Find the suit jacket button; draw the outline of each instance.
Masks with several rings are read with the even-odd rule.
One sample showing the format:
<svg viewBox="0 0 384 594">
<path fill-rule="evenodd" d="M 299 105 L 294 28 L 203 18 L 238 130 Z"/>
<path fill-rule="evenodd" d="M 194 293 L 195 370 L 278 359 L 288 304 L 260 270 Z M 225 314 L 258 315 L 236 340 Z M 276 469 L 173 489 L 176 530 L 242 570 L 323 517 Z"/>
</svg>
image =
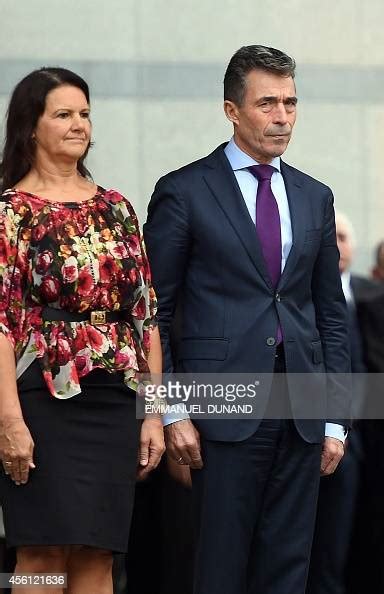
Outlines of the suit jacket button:
<svg viewBox="0 0 384 594">
<path fill-rule="evenodd" d="M 277 302 L 280 302 L 281 301 L 281 297 L 279 293 L 276 293 L 275 298 Z"/>
<path fill-rule="evenodd" d="M 274 346 L 276 342 L 276 339 L 273 337 L 268 337 L 266 341 L 267 345 L 270 346 Z"/>
</svg>

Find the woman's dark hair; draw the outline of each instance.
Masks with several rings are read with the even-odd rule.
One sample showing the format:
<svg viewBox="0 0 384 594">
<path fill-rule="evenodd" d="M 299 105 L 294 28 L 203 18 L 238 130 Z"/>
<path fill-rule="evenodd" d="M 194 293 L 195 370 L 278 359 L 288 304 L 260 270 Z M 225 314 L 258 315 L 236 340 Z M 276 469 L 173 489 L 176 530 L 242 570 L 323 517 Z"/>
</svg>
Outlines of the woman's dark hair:
<svg viewBox="0 0 384 594">
<path fill-rule="evenodd" d="M 89 104 L 89 89 L 87 83 L 78 75 L 64 68 L 50 67 L 44 67 L 30 73 L 18 83 L 12 94 L 7 112 L 6 133 L 2 158 L 0 165 L 0 175 L 2 191 L 13 186 L 27 174 L 33 164 L 35 156 L 35 142 L 32 137 L 39 118 L 45 110 L 46 98 L 49 92 L 62 85 L 69 85 L 79 88 L 84 94 Z M 89 149 L 89 145 L 86 151 L 77 164 L 77 168 L 81 176 L 90 178 L 90 173 L 83 164 Z"/>
</svg>

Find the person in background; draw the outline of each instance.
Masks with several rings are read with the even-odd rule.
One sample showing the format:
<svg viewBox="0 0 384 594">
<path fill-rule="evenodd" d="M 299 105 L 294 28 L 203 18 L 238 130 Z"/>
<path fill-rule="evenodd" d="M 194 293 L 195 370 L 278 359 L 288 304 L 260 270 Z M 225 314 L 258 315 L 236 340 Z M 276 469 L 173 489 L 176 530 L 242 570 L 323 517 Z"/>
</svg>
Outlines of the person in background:
<svg viewBox="0 0 384 594">
<path fill-rule="evenodd" d="M 348 572 L 352 569 L 348 563 L 351 552 L 351 543 L 356 523 L 358 498 L 361 485 L 362 468 L 364 456 L 359 424 L 355 423 L 348 439 L 346 452 L 336 472 L 332 476 L 321 478 L 320 485 L 318 506 L 307 589 L 307 594 L 346 594 L 348 590 Z M 372 282 L 368 279 L 352 274 L 351 267 L 355 251 L 355 234 L 351 223 L 345 214 L 337 212 L 335 217 L 337 243 L 340 254 L 339 267 L 343 290 L 348 308 L 349 329 L 352 373 L 364 374 L 366 370 L 362 345 L 362 337 L 356 310 L 356 302 L 371 290 Z M 360 374 L 353 383 L 354 389 L 354 412 L 356 418 L 361 410 L 364 385 Z"/>
<path fill-rule="evenodd" d="M 384 283 L 384 241 L 380 241 L 375 250 L 376 257 L 376 261 L 374 266 L 372 270 L 372 277 L 378 281 Z"/>
<path fill-rule="evenodd" d="M 126 582 L 121 594 L 193 594 L 194 523 L 191 490 L 191 479 L 189 466 L 178 464 L 168 452 L 163 458 L 157 469 L 144 481 L 137 482 L 128 552 L 125 557 L 126 575 Z M 148 540 L 154 533 L 158 536 L 157 554 L 151 562 L 152 571 L 147 571 L 147 558 L 142 553 Z M 176 356 L 180 330 L 179 312 L 175 312 L 171 333 L 171 352 Z"/>
<path fill-rule="evenodd" d="M 140 427 L 136 417 L 135 389 L 144 374 L 161 372 L 161 347 L 156 321 L 156 299 L 151 282 L 150 271 L 135 212 L 128 200 L 115 190 L 106 190 L 92 182 L 84 161 L 91 143 L 90 101 L 87 83 L 73 72 L 60 68 L 44 68 L 31 72 L 16 87 L 10 100 L 1 170 L 3 190 L 0 200 L 0 455 L 2 466 L 0 489 L 7 545 L 17 549 L 17 573 L 68 573 L 67 594 L 112 594 L 112 552 L 127 551 L 136 472 L 141 479 L 157 466 L 164 449 L 162 420 L 155 416 L 145 418 Z M 16 590 L 21 593 L 47 592 L 45 587 L 31 586 Z M 63 593 L 59 583 L 51 586 L 50 594 Z"/>
<path fill-rule="evenodd" d="M 362 432 L 366 461 L 363 471 L 363 491 L 356 540 L 351 565 L 354 569 L 349 588 L 349 594 L 361 594 L 361 592 L 384 592 L 384 573 L 383 568 L 384 546 L 383 542 L 384 512 L 383 504 L 384 496 L 384 397 L 384 289 L 384 243 L 380 242 L 376 249 L 376 261 L 372 271 L 373 279 L 371 289 L 365 292 L 356 304 L 361 329 L 365 364 L 368 373 L 366 377 L 367 384 Z"/>
</svg>

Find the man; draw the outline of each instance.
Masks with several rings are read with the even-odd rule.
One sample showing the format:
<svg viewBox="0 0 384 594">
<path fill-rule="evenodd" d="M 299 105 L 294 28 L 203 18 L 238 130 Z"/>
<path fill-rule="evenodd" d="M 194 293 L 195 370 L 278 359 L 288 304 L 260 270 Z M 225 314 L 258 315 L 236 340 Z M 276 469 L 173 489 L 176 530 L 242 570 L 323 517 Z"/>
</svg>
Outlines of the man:
<svg viewBox="0 0 384 594">
<path fill-rule="evenodd" d="M 373 278 L 380 282 L 384 282 L 384 241 L 380 241 L 376 248 L 376 261 L 374 266 L 372 270 L 372 274 Z"/>
<path fill-rule="evenodd" d="M 357 301 L 357 310 L 362 331 L 364 358 L 368 373 L 363 428 L 362 432 L 365 452 L 363 501 L 361 507 L 360 529 L 356 541 L 364 543 L 364 552 L 353 556 L 353 566 L 359 569 L 359 574 L 355 576 L 349 590 L 351 594 L 359 594 L 363 591 L 376 592 L 384 592 L 384 572 L 382 560 L 384 555 L 383 533 L 384 521 L 383 501 L 384 497 L 384 414 L 383 397 L 384 387 L 383 383 L 384 371 L 384 243 L 380 242 L 376 249 L 376 263 L 372 273 L 373 279 L 371 289 L 363 294 Z"/>
<path fill-rule="evenodd" d="M 360 577 L 356 569 L 356 561 L 362 559 L 361 541 L 357 543 L 358 550 L 350 550 L 358 518 L 357 512 L 358 496 L 361 491 L 362 465 L 364 456 L 360 422 L 355 424 L 349 438 L 347 451 L 336 473 L 323 479 L 320 484 L 318 507 L 312 551 L 307 594 L 346 594 L 352 575 L 354 580 Z M 343 290 L 348 308 L 349 329 L 352 372 L 356 374 L 353 384 L 354 406 L 354 417 L 358 419 L 363 409 L 364 381 L 365 368 L 361 331 L 356 311 L 356 304 L 374 291 L 375 285 L 368 279 L 352 274 L 350 270 L 355 252 L 355 234 L 350 220 L 343 213 L 337 212 L 336 217 L 336 227 L 337 243 L 340 254 L 339 267 Z M 351 556 L 354 562 L 348 564 Z"/>
<path fill-rule="evenodd" d="M 350 367 L 345 302 L 340 283 L 332 194 L 329 188 L 279 160 L 288 145 L 296 117 L 295 62 L 277 49 L 251 45 L 237 51 L 230 61 L 224 78 L 224 111 L 235 132 L 231 141 L 218 147 L 212 154 L 162 178 L 157 184 L 149 206 L 145 234 L 159 306 L 159 321 L 164 349 L 165 371 L 172 371 L 169 334 L 175 309 L 181 307 L 180 331 L 175 360 L 176 370 L 194 373 L 264 373 L 258 405 L 268 411 L 284 390 L 283 405 L 292 409 L 295 420 L 271 418 L 239 419 L 178 420 L 165 427 L 169 450 L 178 462 L 189 464 L 193 470 L 193 494 L 198 512 L 194 594 L 302 594 L 305 589 L 320 473 L 333 473 L 343 453 L 344 428 L 349 421 L 343 419 L 347 390 L 332 372 L 325 381 L 324 371 L 348 373 Z M 314 420 L 303 419 L 300 411 L 303 395 L 312 408 Z M 307 378 L 312 378 L 317 394 L 313 396 Z M 324 439 L 326 410 L 331 411 Z"/>
</svg>

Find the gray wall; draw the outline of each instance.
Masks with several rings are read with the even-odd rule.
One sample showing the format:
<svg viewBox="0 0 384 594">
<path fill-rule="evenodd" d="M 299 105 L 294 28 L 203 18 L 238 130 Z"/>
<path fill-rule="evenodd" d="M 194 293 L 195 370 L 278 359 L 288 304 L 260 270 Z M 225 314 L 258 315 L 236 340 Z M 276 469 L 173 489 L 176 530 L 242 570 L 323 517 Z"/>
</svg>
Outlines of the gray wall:
<svg viewBox="0 0 384 594">
<path fill-rule="evenodd" d="M 356 229 L 358 248 L 355 269 L 364 273 L 371 267 L 373 245 L 384 236 L 383 178 L 380 165 L 384 148 L 384 43 L 383 39 L 384 3 L 380 0 L 359 1 L 355 0 L 289 0 L 285 2 L 265 0 L 0 0 L 0 115 L 3 122 L 9 93 L 17 81 L 32 69 L 45 64 L 70 67 L 86 78 L 91 87 L 95 146 L 89 159 L 90 167 L 98 184 L 118 189 L 131 199 L 142 221 L 153 186 L 160 175 L 208 152 L 231 135 L 231 130 L 222 113 L 222 78 L 228 58 L 240 45 L 257 43 L 275 46 L 294 56 L 298 64 L 297 84 L 300 103 L 295 136 L 285 158 L 288 162 L 329 184 L 335 192 L 336 206 L 349 215 Z"/>
</svg>

